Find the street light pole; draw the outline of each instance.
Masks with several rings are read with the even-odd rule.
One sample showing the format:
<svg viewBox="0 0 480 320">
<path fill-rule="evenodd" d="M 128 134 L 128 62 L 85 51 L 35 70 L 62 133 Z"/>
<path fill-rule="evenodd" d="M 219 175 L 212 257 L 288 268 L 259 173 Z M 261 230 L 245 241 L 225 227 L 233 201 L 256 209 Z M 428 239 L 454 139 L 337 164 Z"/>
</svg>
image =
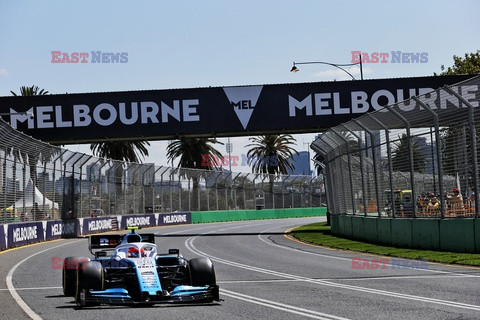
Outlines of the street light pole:
<svg viewBox="0 0 480 320">
<path fill-rule="evenodd" d="M 226 150 L 229 156 L 229 169 L 231 172 L 231 153 L 233 150 L 233 146 L 231 142 L 230 143 L 230 139 L 228 136 L 228 141 L 226 145 Z"/>
<path fill-rule="evenodd" d="M 353 80 L 356 80 L 354 76 L 349 72 L 343 68 L 342 67 L 350 66 L 359 65 L 360 69 L 361 80 L 363 80 L 363 73 L 362 58 L 360 54 L 359 57 L 359 62 L 355 63 L 345 64 L 337 64 L 326 62 L 319 61 L 307 62 L 293 62 L 293 66 L 291 70 L 289 71 L 293 72 L 297 72 L 300 70 L 295 66 L 297 65 L 310 64 L 323 64 L 332 66 L 337 68 L 343 71 L 349 75 Z"/>
</svg>

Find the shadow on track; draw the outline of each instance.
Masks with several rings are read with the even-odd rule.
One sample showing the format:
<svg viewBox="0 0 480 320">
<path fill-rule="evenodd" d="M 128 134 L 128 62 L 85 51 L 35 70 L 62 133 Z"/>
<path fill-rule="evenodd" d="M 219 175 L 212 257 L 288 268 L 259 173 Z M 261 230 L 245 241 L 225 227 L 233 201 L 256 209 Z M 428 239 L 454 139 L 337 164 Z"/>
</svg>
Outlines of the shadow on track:
<svg viewBox="0 0 480 320">
<path fill-rule="evenodd" d="M 61 309 L 84 310 L 107 310 L 130 309 L 137 309 L 142 308 L 146 309 L 159 308 L 175 308 L 182 307 L 180 308 L 191 307 L 196 307 L 207 306 L 212 307 L 217 306 L 221 306 L 221 303 L 205 303 L 189 304 L 175 303 L 177 304 L 171 303 L 162 303 L 150 305 L 146 306 L 147 305 L 99 305 L 88 307 L 79 308 L 74 302 L 68 302 L 70 305 L 57 306 L 56 309 Z"/>
</svg>

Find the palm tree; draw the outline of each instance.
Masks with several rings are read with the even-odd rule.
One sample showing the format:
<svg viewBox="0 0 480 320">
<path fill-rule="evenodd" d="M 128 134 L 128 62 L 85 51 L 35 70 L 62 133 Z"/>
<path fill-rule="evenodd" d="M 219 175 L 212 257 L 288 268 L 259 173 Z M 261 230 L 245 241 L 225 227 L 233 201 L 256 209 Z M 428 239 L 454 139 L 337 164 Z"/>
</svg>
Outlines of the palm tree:
<svg viewBox="0 0 480 320">
<path fill-rule="evenodd" d="M 122 161 L 141 163 L 143 158 L 149 154 L 147 147 L 150 145 L 148 141 L 142 140 L 136 140 L 134 141 L 108 141 L 96 143 L 92 143 L 90 146 L 90 149 L 94 155 L 101 158 L 105 158 Z"/>
<path fill-rule="evenodd" d="M 252 167 L 252 173 L 263 173 L 269 175 L 269 196 L 268 203 L 274 204 L 273 203 L 274 174 L 287 174 L 287 169 L 294 170 L 294 165 L 291 161 L 293 154 L 299 154 L 292 146 L 297 140 L 288 134 L 280 134 L 278 135 L 264 135 L 256 137 L 252 137 L 248 140 L 252 142 L 245 147 L 251 147 L 247 153 L 247 157 Z"/>
<path fill-rule="evenodd" d="M 172 141 L 167 148 L 167 157 L 168 161 L 172 161 L 172 166 L 175 159 L 180 158 L 176 167 L 183 168 L 187 168 L 208 170 L 212 170 L 218 168 L 218 164 L 213 159 L 222 157 L 221 153 L 210 144 L 222 143 L 213 138 L 180 137 L 180 139 Z M 180 173 L 181 176 L 187 176 L 188 179 L 192 178 L 192 211 L 197 210 L 198 206 L 198 202 L 199 174 L 197 174 L 191 170 L 185 170 Z"/>
<path fill-rule="evenodd" d="M 148 155 L 148 151 L 147 147 L 150 145 L 148 141 L 140 140 L 136 140 L 132 141 L 109 141 L 94 143 L 90 144 L 90 149 L 94 155 L 98 157 L 128 162 L 141 163 L 143 158 Z M 122 186 L 123 170 L 122 166 L 115 166 L 114 179 L 115 190 L 116 196 L 120 196 L 122 193 Z"/>
<path fill-rule="evenodd" d="M 214 148 L 211 144 L 222 143 L 213 138 L 180 137 L 181 138 L 170 143 L 167 148 L 167 159 L 172 161 L 172 166 L 174 159 L 180 158 L 177 167 L 210 170 L 218 167 L 215 161 L 210 161 L 216 157 L 221 158 L 222 156 L 220 152 Z"/>
<path fill-rule="evenodd" d="M 287 169 L 294 170 L 294 166 L 291 160 L 293 154 L 298 154 L 298 152 L 290 146 L 295 143 L 297 140 L 288 134 L 281 134 L 277 135 L 264 135 L 256 137 L 252 137 L 249 139 L 252 143 L 245 147 L 252 147 L 247 153 L 247 157 L 252 165 L 252 172 L 255 173 L 282 174 L 287 174 Z"/>
<path fill-rule="evenodd" d="M 314 166 L 318 175 L 324 174 L 323 173 L 323 172 L 325 165 L 325 159 L 324 155 L 318 152 L 315 152 L 315 154 L 313 158 L 314 160 Z"/>
<path fill-rule="evenodd" d="M 23 96 L 30 96 L 43 95 L 47 95 L 49 92 L 43 89 L 39 89 L 39 87 L 37 86 L 32 85 L 31 87 L 22 86 L 20 89 L 20 95 Z M 11 92 L 13 96 L 18 96 L 15 92 L 11 91 L 9 92 Z"/>
<path fill-rule="evenodd" d="M 22 154 L 22 158 L 27 161 L 30 169 L 30 178 L 36 187 L 37 185 L 36 174 L 37 164 L 39 160 L 46 162 L 50 160 L 57 152 L 58 150 L 52 147 L 53 148 L 42 148 L 41 150 L 37 148 L 28 148 L 26 152 Z M 23 86 L 20 89 L 20 96 L 30 96 L 43 95 L 47 95 L 48 91 L 41 89 L 37 86 L 32 85 L 31 87 Z M 19 96 L 14 91 L 10 91 L 13 96 Z"/>
<path fill-rule="evenodd" d="M 330 133 L 331 137 L 340 144 L 339 148 L 338 153 L 343 155 L 350 154 L 350 156 L 359 157 L 360 155 L 358 149 L 358 140 L 350 133 L 345 131 L 341 131 L 336 134 Z M 315 151 L 313 158 L 315 165 L 315 169 L 317 170 L 317 174 L 322 174 L 325 167 L 326 161 L 325 155 Z M 341 137 L 337 136 L 340 135 Z"/>
<path fill-rule="evenodd" d="M 341 144 L 339 148 L 339 154 L 346 155 L 348 150 L 351 156 L 359 157 L 359 152 L 358 150 L 359 144 L 356 138 L 350 133 L 344 131 L 340 131 L 339 134 L 342 138 L 338 137 L 337 134 L 332 135 L 332 139 L 333 138 Z M 318 175 L 323 173 L 324 168 L 326 163 L 325 155 L 316 152 L 314 156 L 315 167 Z M 345 140 L 347 141 L 345 144 Z"/>
<path fill-rule="evenodd" d="M 398 141 L 394 142 L 394 147 L 392 161 L 392 169 L 398 171 L 410 171 L 409 159 L 408 144 L 408 138 L 406 134 L 402 134 Z M 418 172 L 423 173 L 426 168 L 426 159 L 424 154 L 420 146 L 414 137 L 411 142 L 411 150 L 413 158 L 413 164 L 414 172 Z"/>
<path fill-rule="evenodd" d="M 20 154 L 24 161 L 28 161 L 29 171 L 29 179 L 33 185 L 34 189 L 38 187 L 37 172 L 37 167 L 39 160 L 43 163 L 49 162 L 60 150 L 55 147 L 46 145 L 41 148 L 20 148 L 26 151 L 20 151 Z M 20 87 L 20 96 L 27 96 L 47 95 L 49 92 L 34 85 L 30 87 L 24 86 Z M 37 204 L 33 210 L 33 214 L 35 221 L 44 217 L 37 216 L 40 212 Z M 19 96 L 18 94 L 13 91 L 10 91 L 13 96 Z"/>
</svg>

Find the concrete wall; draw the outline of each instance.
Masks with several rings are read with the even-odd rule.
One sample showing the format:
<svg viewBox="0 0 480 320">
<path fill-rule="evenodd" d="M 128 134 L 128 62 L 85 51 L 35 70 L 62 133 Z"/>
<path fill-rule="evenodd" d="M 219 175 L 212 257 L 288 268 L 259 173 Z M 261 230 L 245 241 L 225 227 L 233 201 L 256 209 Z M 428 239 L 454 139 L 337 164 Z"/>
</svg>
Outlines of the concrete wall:
<svg viewBox="0 0 480 320">
<path fill-rule="evenodd" d="M 326 207 L 320 208 L 298 208 L 276 209 L 252 210 L 228 210 L 192 212 L 192 223 L 226 222 L 229 221 L 254 220 L 288 218 L 302 217 L 321 216 L 325 216 L 326 212 Z"/>
<path fill-rule="evenodd" d="M 398 247 L 411 248 L 416 248 L 430 250 L 440 250 L 458 252 L 480 252 L 480 222 L 473 219 L 407 219 L 377 218 L 347 215 L 336 215 L 331 217 L 332 231 L 332 235 L 368 242 Z"/>
</svg>

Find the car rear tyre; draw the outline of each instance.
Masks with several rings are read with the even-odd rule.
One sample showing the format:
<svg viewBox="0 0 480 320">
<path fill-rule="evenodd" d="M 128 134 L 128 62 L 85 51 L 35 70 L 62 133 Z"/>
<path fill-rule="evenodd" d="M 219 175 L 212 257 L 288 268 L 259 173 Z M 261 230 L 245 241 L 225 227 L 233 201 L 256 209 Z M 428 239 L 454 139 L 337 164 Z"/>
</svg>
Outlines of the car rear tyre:
<svg viewBox="0 0 480 320">
<path fill-rule="evenodd" d="M 64 261 L 62 271 L 62 284 L 64 295 L 74 297 L 76 292 L 76 282 L 77 284 L 76 277 L 77 269 L 80 262 L 86 262 L 91 259 L 84 257 L 67 257 Z"/>
<path fill-rule="evenodd" d="M 212 261 L 208 258 L 194 258 L 189 261 L 189 269 L 190 275 L 191 285 L 194 286 L 216 285 L 216 279 L 214 267 Z"/>
</svg>

